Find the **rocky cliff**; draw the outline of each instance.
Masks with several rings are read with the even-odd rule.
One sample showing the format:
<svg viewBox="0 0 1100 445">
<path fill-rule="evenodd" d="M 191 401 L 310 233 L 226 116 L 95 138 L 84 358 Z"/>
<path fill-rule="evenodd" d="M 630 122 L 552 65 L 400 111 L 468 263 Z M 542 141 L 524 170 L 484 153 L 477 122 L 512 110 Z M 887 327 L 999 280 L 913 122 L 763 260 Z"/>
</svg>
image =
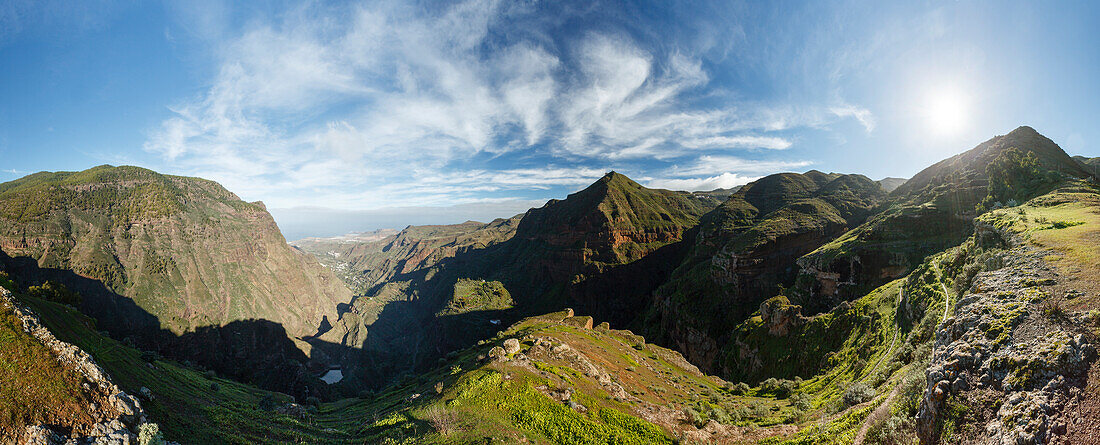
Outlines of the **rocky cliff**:
<svg viewBox="0 0 1100 445">
<path fill-rule="evenodd" d="M 177 335 L 205 326 L 220 326 L 236 320 L 263 319 L 282 324 L 293 337 L 314 335 L 326 316 L 335 319 L 337 304 L 349 302 L 351 294 L 331 272 L 319 266 L 315 259 L 287 246 L 275 223 L 262 204 L 244 202 L 212 180 L 165 175 L 135 167 L 102 166 L 80 172 L 39 173 L 0 185 L 0 247 L 9 257 L 9 268 L 20 270 L 26 279 L 57 279 L 85 296 L 82 310 L 100 320 L 103 326 L 121 336 L 163 327 Z"/>
<path fill-rule="evenodd" d="M 695 363 L 707 370 L 712 368 L 720 350 L 729 340 L 729 333 L 766 299 L 781 293 L 794 283 L 798 270 L 794 265 L 796 259 L 824 244 L 865 220 L 885 194 L 878 184 L 860 175 L 827 174 L 812 171 L 805 174 L 783 173 L 769 176 L 744 186 L 719 207 L 705 216 L 690 243 L 689 251 L 666 283 L 656 290 L 647 325 L 646 333 L 659 341 L 674 345 Z M 814 311 L 828 310 L 827 302 L 802 300 L 796 302 Z"/>
</svg>

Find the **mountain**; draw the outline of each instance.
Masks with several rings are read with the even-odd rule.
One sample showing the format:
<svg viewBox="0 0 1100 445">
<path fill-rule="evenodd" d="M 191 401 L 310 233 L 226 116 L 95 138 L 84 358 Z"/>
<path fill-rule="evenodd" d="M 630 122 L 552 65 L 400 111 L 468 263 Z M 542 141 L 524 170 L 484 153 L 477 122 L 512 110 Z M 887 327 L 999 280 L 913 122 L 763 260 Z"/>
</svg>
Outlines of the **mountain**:
<svg viewBox="0 0 1100 445">
<path fill-rule="evenodd" d="M 321 337 L 318 350 L 334 350 L 348 374 L 376 384 L 390 381 L 397 375 L 429 364 L 442 354 L 470 344 L 499 329 L 496 323 L 510 323 L 526 316 L 558 310 L 570 306 L 619 322 L 637 313 L 646 304 L 648 291 L 659 283 L 672 261 L 655 261 L 663 255 L 652 254 L 679 241 L 718 200 L 707 195 L 645 188 L 621 174 L 612 171 L 585 189 L 508 220 L 447 226 L 410 227 L 391 238 L 350 248 L 340 258 L 365 279 L 366 292 L 344 311 L 332 330 Z M 485 281 L 487 295 L 509 294 L 508 303 L 498 302 L 474 311 L 460 301 L 469 299 L 468 280 Z M 604 291 L 625 281 L 632 282 L 632 291 L 609 295 Z M 455 307 L 468 307 L 459 312 L 446 309 Z"/>
<path fill-rule="evenodd" d="M 906 182 L 908 181 L 905 178 L 887 177 L 875 182 L 880 184 L 885 192 L 890 193 L 891 192 Z"/>
<path fill-rule="evenodd" d="M 1030 127 L 1022 126 L 1005 135 L 992 138 L 968 151 L 939 162 L 923 170 L 890 193 L 888 207 L 858 227 L 799 259 L 799 265 L 812 280 L 806 280 L 800 289 L 809 294 L 851 298 L 908 272 L 927 255 L 958 244 L 972 232 L 972 219 L 980 213 L 991 208 L 1012 206 L 1049 191 L 1067 180 L 1092 176 L 1056 144 Z"/>
<path fill-rule="evenodd" d="M 229 199 L 210 200 L 215 188 L 193 190 L 192 180 L 127 169 L 90 181 L 62 178 L 0 185 L 7 224 L 32 235 L 15 246 L 44 246 L 0 257 L 0 440 L 62 441 L 107 436 L 126 441 L 159 429 L 167 439 L 187 443 L 764 443 L 768 444 L 969 443 L 1088 443 L 1100 422 L 1094 378 L 1100 371 L 1097 349 L 1100 188 L 1086 166 L 1029 128 L 1023 127 L 930 167 L 891 192 L 862 175 L 814 172 L 767 175 L 726 195 L 649 189 L 613 172 L 583 190 L 512 218 L 297 242 L 281 252 L 316 254 L 327 268 L 308 262 L 320 274 L 333 270 L 358 289 L 315 336 L 302 336 L 297 347 L 282 323 L 258 318 L 153 333 L 149 343 L 138 329 L 119 339 L 99 330 L 102 322 L 73 308 L 156 321 L 126 286 L 146 272 L 128 266 L 136 240 L 106 237 L 140 223 L 147 243 L 179 263 L 179 237 L 150 228 L 202 222 L 204 238 L 232 242 L 245 214 L 265 222 L 261 207 Z M 85 265 L 89 252 L 116 252 L 120 279 Z M 202 244 L 212 262 L 225 263 L 215 245 Z M 238 267 L 262 267 L 235 256 Z M 80 195 L 98 189 L 115 190 L 104 195 Z"/>
<path fill-rule="evenodd" d="M 1089 172 L 1094 176 L 1100 177 L 1100 157 L 1089 158 L 1082 156 L 1073 156 L 1073 159 L 1079 163 L 1082 167 Z"/>
<path fill-rule="evenodd" d="M 29 286 L 47 281 L 59 283 L 83 296 L 80 309 L 117 338 L 130 338 L 144 347 L 207 363 L 220 371 L 250 379 L 262 369 L 257 363 L 305 363 L 310 346 L 298 338 L 316 335 L 327 320 L 336 320 L 338 304 L 350 302 L 352 293 L 313 257 L 290 248 L 262 203 L 246 203 L 213 181 L 161 174 L 137 167 L 102 166 L 79 172 L 42 172 L 0 185 L 0 259 Z M 240 360 L 228 360 L 216 351 L 237 356 Z"/>
<path fill-rule="evenodd" d="M 149 322 L 178 334 L 203 326 L 220 325 L 236 320 L 260 318 L 280 323 L 294 336 L 313 335 L 326 315 L 335 315 L 336 305 L 350 300 L 350 294 L 332 274 L 319 267 L 315 259 L 288 248 L 275 223 L 261 203 L 246 203 L 212 181 L 159 174 L 142 168 L 101 166 L 80 172 L 39 173 L 0 185 L 0 246 L 10 257 L 32 259 L 39 268 L 65 270 L 102 283 L 107 287 L 95 293 L 75 286 L 87 296 L 83 309 L 123 336 Z M 136 316 L 125 305 L 129 301 L 155 317 L 155 321 Z M 121 295 L 124 301 L 111 301 L 107 294 Z"/>
<path fill-rule="evenodd" d="M 825 174 L 814 170 L 804 174 L 784 173 L 767 176 L 744 186 L 720 206 L 705 216 L 692 240 L 689 252 L 667 282 L 656 289 L 645 332 L 656 339 L 674 345 L 694 363 L 708 370 L 713 370 L 718 353 L 733 328 L 755 310 L 760 303 L 793 285 L 799 269 L 793 267 L 795 260 L 863 222 L 886 196 L 878 184 L 861 175 Z"/>
<path fill-rule="evenodd" d="M 398 232 L 379 231 L 353 237 L 340 237 L 321 240 L 313 239 L 291 242 L 293 246 L 318 257 L 324 264 L 340 274 L 346 283 L 360 294 L 367 293 L 375 287 L 393 279 L 396 275 L 405 274 L 432 266 L 442 260 L 472 249 L 481 249 L 508 240 L 514 235 L 521 216 L 517 216 L 507 219 L 498 219 L 488 223 L 469 221 L 461 224 L 447 225 L 409 226 Z"/>
</svg>

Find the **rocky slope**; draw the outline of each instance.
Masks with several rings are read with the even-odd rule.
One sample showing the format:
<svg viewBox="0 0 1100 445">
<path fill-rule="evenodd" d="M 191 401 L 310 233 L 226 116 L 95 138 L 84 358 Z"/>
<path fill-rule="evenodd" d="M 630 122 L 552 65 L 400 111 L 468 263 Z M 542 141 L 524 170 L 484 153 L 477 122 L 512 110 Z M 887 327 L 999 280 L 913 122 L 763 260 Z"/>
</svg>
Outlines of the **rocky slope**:
<svg viewBox="0 0 1100 445">
<path fill-rule="evenodd" d="M 769 176 L 746 185 L 715 210 L 706 215 L 690 242 L 690 250 L 666 283 L 656 290 L 645 331 L 659 341 L 674 345 L 695 363 L 712 371 L 719 351 L 729 340 L 729 333 L 767 298 L 784 292 L 782 288 L 793 285 L 798 272 L 794 261 L 864 221 L 886 195 L 878 184 L 860 175 L 827 174 L 812 171 L 805 174 L 783 173 Z M 836 302 L 805 300 L 800 302 L 811 313 L 827 310 Z"/>
<path fill-rule="evenodd" d="M 350 301 L 350 293 L 332 274 L 319 266 L 314 258 L 288 248 L 274 221 L 261 203 L 245 203 L 213 181 L 159 174 L 142 168 L 102 166 L 80 172 L 39 173 L 0 185 L 0 247 L 8 256 L 9 269 L 19 269 L 24 277 L 59 280 L 85 296 L 82 309 L 99 320 L 105 327 L 123 337 L 150 328 L 164 328 L 177 335 L 205 326 L 220 326 L 237 320 L 264 319 L 283 325 L 292 336 L 314 335 L 326 316 L 335 318 L 336 305 Z"/>
<path fill-rule="evenodd" d="M 798 260 L 799 266 L 816 280 L 802 287 L 814 295 L 831 295 L 848 298 L 905 274 L 927 255 L 961 243 L 972 231 L 971 220 L 981 212 L 995 207 L 1013 205 L 1049 191 L 1066 180 L 1092 176 L 1052 141 L 1025 125 L 1005 135 L 992 138 L 970 150 L 937 163 L 925 169 L 890 193 L 889 207 L 863 224 Z"/>
<path fill-rule="evenodd" d="M 1035 199 L 1019 207 L 998 210 L 982 215 L 976 222 L 975 242 L 999 247 L 987 266 L 970 280 L 965 292 L 953 307 L 952 313 L 937 329 L 927 383 L 917 419 L 917 431 L 923 444 L 949 439 L 958 442 L 1003 443 L 1077 443 L 1094 433 L 1096 414 L 1083 408 L 1095 404 L 1098 397 L 1090 388 L 1095 379 L 1092 370 L 1096 368 L 1096 297 L 1090 282 L 1074 276 L 1073 270 L 1096 268 L 1093 248 L 1076 245 L 1081 237 L 1095 239 L 1100 221 L 1100 194 L 1089 185 L 1065 188 Z"/>
<path fill-rule="evenodd" d="M 71 440 L 84 442 L 136 444 L 138 430 L 147 420 L 140 403 L 117 386 L 89 354 L 71 344 L 60 341 L 41 324 L 37 315 L 17 301 L 8 289 L 0 287 L 0 313 L 2 317 L 0 354 L 3 358 L 5 377 L 0 392 L 6 402 L 0 409 L 5 414 L 0 426 L 0 443 L 55 444 Z"/>
</svg>

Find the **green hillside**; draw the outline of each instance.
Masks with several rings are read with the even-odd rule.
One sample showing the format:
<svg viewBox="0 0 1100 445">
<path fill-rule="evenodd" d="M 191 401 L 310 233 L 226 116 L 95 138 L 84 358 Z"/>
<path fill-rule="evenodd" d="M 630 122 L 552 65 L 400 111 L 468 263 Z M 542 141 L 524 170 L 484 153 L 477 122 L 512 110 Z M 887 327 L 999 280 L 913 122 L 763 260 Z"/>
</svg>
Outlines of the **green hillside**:
<svg viewBox="0 0 1100 445">
<path fill-rule="evenodd" d="M 783 292 L 782 287 L 791 287 L 799 270 L 792 265 L 796 259 L 860 223 L 872 213 L 885 194 L 878 184 L 860 175 L 825 174 L 813 171 L 804 174 L 785 173 L 768 176 L 743 187 L 719 207 L 705 216 L 685 256 L 667 281 L 655 291 L 656 303 L 651 306 L 645 326 L 647 335 L 676 346 L 695 363 L 710 369 L 730 332 L 766 299 Z M 829 309 L 828 303 L 805 300 L 797 302 L 818 311 Z"/>
<path fill-rule="evenodd" d="M 890 193 L 889 207 L 860 226 L 799 259 L 799 264 L 812 278 L 804 281 L 802 288 L 805 292 L 850 298 L 860 292 L 906 273 L 926 255 L 961 243 L 972 232 L 971 220 L 980 213 L 997 207 L 1012 206 L 1049 191 L 1068 180 L 1089 177 L 1089 173 L 1048 138 L 1025 126 L 982 143 L 970 150 L 930 166 Z"/>
</svg>

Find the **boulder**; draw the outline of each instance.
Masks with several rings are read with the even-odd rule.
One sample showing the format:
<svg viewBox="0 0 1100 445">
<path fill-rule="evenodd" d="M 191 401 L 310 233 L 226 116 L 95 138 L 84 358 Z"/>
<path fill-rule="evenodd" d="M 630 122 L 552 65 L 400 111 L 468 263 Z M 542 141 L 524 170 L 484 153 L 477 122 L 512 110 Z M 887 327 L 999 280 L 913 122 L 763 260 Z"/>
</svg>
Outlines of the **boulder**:
<svg viewBox="0 0 1100 445">
<path fill-rule="evenodd" d="M 511 355 L 516 353 L 520 351 L 521 347 L 519 341 L 514 338 L 509 338 L 503 342 L 503 349 L 507 355 Z"/>
</svg>

